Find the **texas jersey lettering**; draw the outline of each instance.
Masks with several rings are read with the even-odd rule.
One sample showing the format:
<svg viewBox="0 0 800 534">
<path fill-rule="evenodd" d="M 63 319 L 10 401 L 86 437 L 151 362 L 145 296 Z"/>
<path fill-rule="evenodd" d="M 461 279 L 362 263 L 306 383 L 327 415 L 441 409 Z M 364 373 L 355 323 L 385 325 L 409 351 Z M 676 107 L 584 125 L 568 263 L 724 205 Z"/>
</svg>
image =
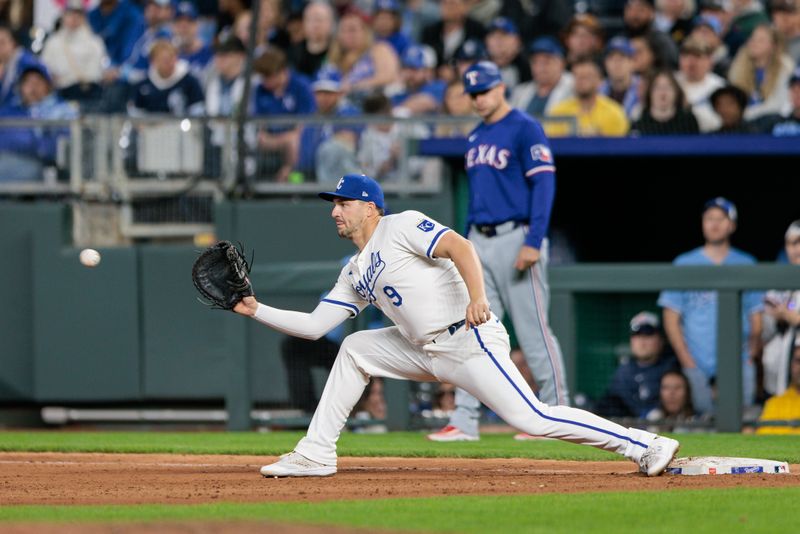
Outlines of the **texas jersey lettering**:
<svg viewBox="0 0 800 534">
<path fill-rule="evenodd" d="M 494 145 L 483 144 L 469 149 L 466 156 L 466 166 L 468 169 L 478 165 L 488 165 L 497 169 L 505 169 L 508 165 L 508 163 L 511 153 L 510 149 L 499 149 Z"/>
</svg>

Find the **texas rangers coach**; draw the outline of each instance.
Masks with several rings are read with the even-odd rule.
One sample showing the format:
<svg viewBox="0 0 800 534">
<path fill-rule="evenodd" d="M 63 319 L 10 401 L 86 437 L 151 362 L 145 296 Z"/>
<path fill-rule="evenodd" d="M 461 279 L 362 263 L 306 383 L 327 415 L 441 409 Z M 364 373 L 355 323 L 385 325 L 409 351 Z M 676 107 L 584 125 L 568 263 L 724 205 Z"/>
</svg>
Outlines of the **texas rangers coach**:
<svg viewBox="0 0 800 534">
<path fill-rule="evenodd" d="M 488 61 L 481 61 L 471 66 L 463 75 L 464 87 L 482 121 L 469 135 L 465 163 L 470 185 L 468 221 L 468 237 L 477 251 L 484 269 L 486 290 L 492 311 L 501 317 L 509 313 L 521 348 L 539 387 L 539 400 L 551 405 L 568 405 L 568 394 L 561 349 L 548 324 L 549 288 L 547 280 L 548 242 L 546 238 L 555 192 L 555 165 L 548 141 L 539 123 L 528 115 L 511 107 L 504 96 L 506 88 L 497 65 Z M 463 390 L 457 390 L 455 411 L 448 426 L 428 437 L 435 441 L 477 440 L 480 402 Z"/>
</svg>

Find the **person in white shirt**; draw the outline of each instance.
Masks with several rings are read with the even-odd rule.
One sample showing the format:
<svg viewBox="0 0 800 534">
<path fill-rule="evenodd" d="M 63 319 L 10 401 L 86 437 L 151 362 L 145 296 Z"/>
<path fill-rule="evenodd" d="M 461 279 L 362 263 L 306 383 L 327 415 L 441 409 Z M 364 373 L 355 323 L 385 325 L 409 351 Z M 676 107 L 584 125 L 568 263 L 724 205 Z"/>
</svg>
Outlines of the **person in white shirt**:
<svg viewBox="0 0 800 534">
<path fill-rule="evenodd" d="M 519 85 L 514 88 L 510 98 L 510 103 L 512 107 L 528 113 L 530 116 L 540 117 L 549 113 L 554 106 L 574 95 L 574 79 L 572 75 L 566 68 L 565 51 L 555 38 L 545 36 L 533 41 L 528 48 L 528 54 L 533 80 Z"/>
<path fill-rule="evenodd" d="M 91 30 L 87 23 L 84 8 L 81 0 L 69 0 L 66 5 L 61 20 L 61 27 L 46 40 L 40 59 L 46 66 L 61 97 L 70 100 L 88 100 L 100 98 L 101 90 L 100 84 L 105 64 L 108 60 L 103 40 Z"/>
<path fill-rule="evenodd" d="M 713 49 L 707 42 L 695 37 L 689 37 L 681 44 L 679 59 L 679 70 L 675 75 L 676 79 L 683 90 L 688 104 L 692 106 L 692 111 L 697 119 L 701 133 L 713 132 L 721 126 L 721 119 L 714 111 L 710 101 L 710 95 L 717 89 L 726 86 L 725 79 L 712 72 L 712 57 Z"/>
<path fill-rule="evenodd" d="M 621 454 L 639 464 L 640 470 L 650 476 L 661 474 L 680 447 L 677 441 L 638 429 L 626 428 L 585 411 L 567 406 L 548 406 L 538 400 L 510 358 L 509 337 L 501 321 L 490 311 L 484 285 L 481 263 L 470 241 L 416 210 L 385 216 L 384 194 L 377 182 L 366 175 L 343 175 L 335 190 L 318 196 L 333 203 L 332 215 L 339 236 L 352 241 L 359 250 L 342 269 L 336 284 L 311 314 L 278 309 L 259 303 L 255 297 L 245 297 L 233 310 L 286 334 L 317 340 L 348 318 L 356 316 L 370 304 L 381 310 L 396 326 L 357 332 L 345 337 L 305 437 L 296 445 L 295 450 L 259 470 L 266 477 L 305 476 L 328 476 L 337 473 L 336 443 L 347 419 L 371 377 L 446 382 L 469 391 L 509 423 L 527 433 L 586 444 Z"/>
</svg>

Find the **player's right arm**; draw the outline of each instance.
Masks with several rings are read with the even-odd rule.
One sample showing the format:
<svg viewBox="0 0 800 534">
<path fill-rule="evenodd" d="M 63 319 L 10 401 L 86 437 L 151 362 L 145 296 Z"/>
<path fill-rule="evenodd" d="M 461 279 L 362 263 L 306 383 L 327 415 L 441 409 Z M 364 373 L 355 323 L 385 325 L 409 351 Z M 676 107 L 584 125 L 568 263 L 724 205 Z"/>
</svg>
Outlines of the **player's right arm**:
<svg viewBox="0 0 800 534">
<path fill-rule="evenodd" d="M 466 285 L 470 298 L 465 317 L 468 330 L 470 326 L 477 326 L 488 321 L 491 316 L 488 300 L 486 296 L 482 269 L 480 261 L 471 242 L 454 232 L 448 231 L 441 237 L 434 250 L 434 256 L 438 258 L 448 258 L 452 260 L 464 281 Z"/>
<path fill-rule="evenodd" d="M 313 312 L 307 313 L 278 309 L 259 303 L 255 297 L 246 297 L 234 307 L 234 311 L 243 315 L 251 317 L 264 324 L 276 330 L 292 336 L 315 340 L 328 333 L 351 316 L 352 312 L 343 307 L 328 305 L 325 301 L 321 302 Z"/>
<path fill-rule="evenodd" d="M 252 318 L 278 331 L 292 336 L 315 340 L 326 334 L 350 317 L 354 317 L 369 304 L 360 298 L 350 284 L 347 277 L 350 268 L 345 265 L 334 288 L 324 297 L 312 313 L 307 313 L 280 309 L 271 307 L 258 302 L 255 297 L 246 297 L 234 307 L 233 311 Z"/>
<path fill-rule="evenodd" d="M 680 313 L 670 308 L 663 308 L 663 319 L 664 329 L 668 339 L 680 363 L 683 368 L 696 368 L 696 363 L 688 348 L 685 340 L 680 322 Z"/>
</svg>

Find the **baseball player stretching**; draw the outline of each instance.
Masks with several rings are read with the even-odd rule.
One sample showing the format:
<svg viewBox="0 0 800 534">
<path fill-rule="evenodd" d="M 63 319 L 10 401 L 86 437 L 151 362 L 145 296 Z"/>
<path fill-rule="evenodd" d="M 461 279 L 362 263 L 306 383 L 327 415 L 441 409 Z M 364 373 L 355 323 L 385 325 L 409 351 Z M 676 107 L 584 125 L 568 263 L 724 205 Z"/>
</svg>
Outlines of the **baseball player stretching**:
<svg viewBox="0 0 800 534">
<path fill-rule="evenodd" d="M 640 465 L 640 470 L 650 476 L 659 475 L 675 455 L 679 442 L 638 429 L 626 428 L 585 411 L 565 406 L 548 406 L 537 399 L 509 357 L 509 338 L 501 322 L 490 312 L 480 262 L 470 241 L 415 210 L 384 216 L 384 195 L 378 183 L 364 175 L 345 175 L 334 191 L 320 194 L 322 198 L 333 202 L 332 214 L 339 236 L 351 240 L 359 250 L 342 270 L 334 287 L 311 314 L 282 310 L 261 304 L 253 297 L 246 297 L 233 310 L 252 317 L 272 328 L 291 335 L 316 339 L 373 303 L 397 326 L 357 332 L 345 337 L 305 437 L 301 439 L 293 451 L 261 469 L 263 476 L 327 476 L 337 473 L 336 444 L 343 426 L 371 376 L 422 381 L 445 381 L 467 390 L 514 426 L 526 432 L 589 445 L 623 454 Z"/>
<path fill-rule="evenodd" d="M 548 142 L 539 123 L 527 115 L 510 107 L 504 96 L 505 87 L 499 69 L 492 62 L 482 61 L 472 65 L 463 75 L 465 91 L 471 96 L 474 108 L 484 121 L 468 136 L 469 147 L 464 161 L 470 184 L 469 225 L 468 238 L 474 245 L 485 271 L 486 292 L 492 309 L 501 319 L 507 311 L 510 315 L 522 350 L 539 387 L 539 399 L 548 404 L 569 405 L 565 371 L 560 347 L 548 324 L 549 292 L 546 272 L 548 257 L 547 231 L 555 192 L 555 166 Z M 447 426 L 427 437 L 435 441 L 471 441 L 479 439 L 480 402 L 464 390 L 456 390 L 456 407 Z M 530 437 L 519 433 L 518 440 Z"/>
</svg>

